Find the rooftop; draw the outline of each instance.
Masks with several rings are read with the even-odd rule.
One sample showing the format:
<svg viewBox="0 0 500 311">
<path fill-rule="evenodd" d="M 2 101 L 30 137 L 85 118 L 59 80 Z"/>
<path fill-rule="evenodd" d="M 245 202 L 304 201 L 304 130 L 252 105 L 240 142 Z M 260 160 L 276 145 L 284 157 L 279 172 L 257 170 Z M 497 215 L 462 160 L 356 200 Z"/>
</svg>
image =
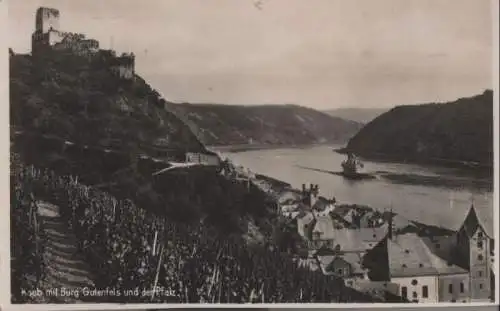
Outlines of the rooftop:
<svg viewBox="0 0 500 311">
<path fill-rule="evenodd" d="M 335 237 L 335 233 L 333 219 L 328 215 L 324 215 L 326 216 L 321 216 L 317 217 L 315 225 L 313 231 L 313 233 L 321 233 L 321 239 L 334 239 Z"/>
<path fill-rule="evenodd" d="M 339 246 L 341 251 L 348 252 L 363 252 L 370 249 L 375 246 L 375 244 L 382 240 L 387 235 L 388 226 L 386 225 L 376 228 L 345 229 L 333 229 L 333 220 L 329 217 L 330 220 L 325 219 L 325 217 L 320 217 L 317 222 L 313 232 L 324 232 L 320 239 L 329 239 L 334 241 L 334 244 Z"/>
<path fill-rule="evenodd" d="M 362 268 L 362 255 L 358 253 L 340 253 L 335 255 L 334 254 L 330 255 L 318 256 L 319 265 L 324 273 L 327 273 L 332 270 L 330 267 L 335 260 L 342 260 L 348 263 L 351 267 L 354 274 L 361 274 L 366 271 Z"/>
<path fill-rule="evenodd" d="M 443 237 L 435 238 L 421 237 L 414 233 L 409 233 L 396 236 L 392 239 L 389 239 L 387 244 L 389 263 L 389 269 L 391 277 L 402 277 L 451 274 L 458 274 L 467 273 L 467 271 L 452 263 L 451 252 L 453 245 L 453 237 Z"/>
<path fill-rule="evenodd" d="M 286 190 L 282 192 L 279 195 L 278 203 L 281 204 L 289 204 L 299 202 L 301 197 L 299 194 L 291 191 L 286 191 Z"/>
</svg>

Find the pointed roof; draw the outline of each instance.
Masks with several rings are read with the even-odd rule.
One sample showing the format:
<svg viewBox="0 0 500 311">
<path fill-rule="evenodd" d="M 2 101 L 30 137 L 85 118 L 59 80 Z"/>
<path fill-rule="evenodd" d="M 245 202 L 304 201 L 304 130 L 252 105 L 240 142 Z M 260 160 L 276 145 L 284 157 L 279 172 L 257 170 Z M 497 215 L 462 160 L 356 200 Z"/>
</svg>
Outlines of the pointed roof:
<svg viewBox="0 0 500 311">
<path fill-rule="evenodd" d="M 468 237 L 472 237 L 476 232 L 479 227 L 481 227 L 485 233 L 489 237 L 487 238 L 493 239 L 493 232 L 492 227 L 484 224 L 489 224 L 489 222 L 484 222 L 482 218 L 478 217 L 477 210 L 472 204 L 471 207 L 459 231 L 465 231 Z"/>
</svg>

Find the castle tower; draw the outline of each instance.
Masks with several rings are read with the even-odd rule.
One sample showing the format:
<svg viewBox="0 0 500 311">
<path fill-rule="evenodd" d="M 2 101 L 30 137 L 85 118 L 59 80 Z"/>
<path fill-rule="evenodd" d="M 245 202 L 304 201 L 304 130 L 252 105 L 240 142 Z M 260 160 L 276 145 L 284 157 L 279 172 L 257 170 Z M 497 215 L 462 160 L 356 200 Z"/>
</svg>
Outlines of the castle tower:
<svg viewBox="0 0 500 311">
<path fill-rule="evenodd" d="M 46 33 L 51 30 L 59 31 L 59 21 L 60 13 L 58 9 L 43 7 L 39 7 L 36 13 L 35 30 L 37 32 Z"/>
<path fill-rule="evenodd" d="M 457 242 L 458 250 L 461 255 L 464 267 L 469 270 L 470 278 L 470 289 L 471 301 L 490 301 L 492 295 L 491 286 L 490 244 L 492 237 L 478 217 L 474 206 L 471 207 L 461 227 L 457 234 Z"/>
<path fill-rule="evenodd" d="M 43 50 L 48 47 L 53 46 L 60 42 L 64 39 L 64 35 L 59 30 L 59 20 L 60 14 L 57 9 L 44 7 L 39 7 L 36 12 L 35 23 L 35 30 L 32 36 L 32 54 L 36 54 L 38 52 Z"/>
</svg>

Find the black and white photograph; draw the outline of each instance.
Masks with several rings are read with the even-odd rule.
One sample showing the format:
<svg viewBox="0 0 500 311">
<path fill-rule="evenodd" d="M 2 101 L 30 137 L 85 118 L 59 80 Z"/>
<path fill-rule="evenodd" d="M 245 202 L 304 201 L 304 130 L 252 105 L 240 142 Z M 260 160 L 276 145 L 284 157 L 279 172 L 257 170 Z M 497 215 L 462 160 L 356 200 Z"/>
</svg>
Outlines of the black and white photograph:
<svg viewBox="0 0 500 311">
<path fill-rule="evenodd" d="M 497 190 L 498 96 L 494 78 L 500 72 L 495 57 L 498 2 L 489 0 L 25 0 L 8 2 L 10 178 L 10 304 L 256 304 L 419 304 L 494 304 L 497 290 L 498 196 Z"/>
</svg>

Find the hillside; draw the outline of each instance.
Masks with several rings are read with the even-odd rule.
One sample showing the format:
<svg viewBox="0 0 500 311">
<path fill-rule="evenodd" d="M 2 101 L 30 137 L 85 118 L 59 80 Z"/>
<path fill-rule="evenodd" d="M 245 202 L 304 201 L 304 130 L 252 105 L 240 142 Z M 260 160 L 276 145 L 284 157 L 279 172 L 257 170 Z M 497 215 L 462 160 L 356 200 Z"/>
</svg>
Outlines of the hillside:
<svg viewBox="0 0 500 311">
<path fill-rule="evenodd" d="M 60 55 L 36 60 L 29 56 L 11 55 L 11 197 L 11 220 L 17 230 L 10 238 L 15 246 L 12 254 L 14 271 L 13 295 L 19 301 L 26 301 L 20 289 L 25 290 L 26 261 L 35 272 L 58 284 L 67 253 L 48 251 L 54 238 L 44 238 L 50 225 L 66 229 L 57 231 L 58 244 L 72 249 L 71 262 L 80 254 L 79 260 L 87 262 L 97 288 L 137 289 L 146 284 L 157 284 L 159 288 L 166 288 L 178 280 L 180 292 L 186 294 L 149 297 L 138 295 L 105 297 L 106 302 L 175 302 L 182 303 L 205 302 L 211 297 L 222 303 L 241 303 L 249 301 L 248 288 L 265 288 L 260 301 L 267 302 L 371 302 L 379 300 L 349 288 L 337 276 L 325 276 L 320 272 L 298 267 L 289 254 L 277 250 L 274 246 L 281 229 L 274 213 L 276 206 L 269 196 L 251 183 L 235 180 L 220 173 L 219 167 L 209 166 L 174 170 L 158 175 L 151 174 L 167 164 L 138 155 L 163 148 L 181 156 L 186 151 L 205 151 L 204 147 L 186 124 L 169 110 L 171 105 L 163 100 L 140 77 L 128 82 L 116 78 L 104 66 L 73 55 Z M 32 198 L 59 211 L 49 219 L 43 217 L 41 226 L 31 220 L 34 203 Z M 52 285 L 37 278 L 29 288 L 44 290 Z M 223 282 L 213 283 L 213 272 L 206 267 L 223 267 L 218 274 Z M 261 244 L 248 239 L 249 233 L 261 237 Z M 218 298 L 208 288 L 218 286 Z M 47 252 L 38 253 L 39 242 L 44 248 Z M 68 279 L 68 284 L 78 284 Z M 57 271 L 50 275 L 46 271 Z"/>
<path fill-rule="evenodd" d="M 198 135 L 205 145 L 242 145 L 252 143 L 258 145 L 286 146 L 291 145 L 305 145 L 319 143 L 344 143 L 358 131 L 362 125 L 356 122 L 343 120 L 312 109 L 294 105 L 243 106 L 208 104 L 179 104 L 174 108 L 198 129 Z"/>
<path fill-rule="evenodd" d="M 324 112 L 332 116 L 341 118 L 346 120 L 350 120 L 365 124 L 367 124 L 380 115 L 388 111 L 388 109 L 370 108 L 340 108 L 336 109 L 333 109 L 325 111 Z"/>
<path fill-rule="evenodd" d="M 154 146 L 175 149 L 198 151 L 205 150 L 203 146 L 185 124 L 174 115 L 165 109 L 165 101 L 138 75 L 134 81 L 123 81 L 113 76 L 110 69 L 97 59 L 93 61 L 75 55 L 59 53 L 57 56 L 48 54 L 44 59 L 37 59 L 28 55 L 10 55 L 10 126 L 42 134 L 50 134 L 76 143 L 102 147 L 129 152 L 134 148 L 134 152 L 149 153 L 148 147 Z"/>
<path fill-rule="evenodd" d="M 457 161 L 464 162 L 476 162 L 488 167 L 493 165 L 493 91 L 487 90 L 483 94 L 468 98 L 462 98 L 450 103 L 416 105 L 408 106 L 399 106 L 394 108 L 378 117 L 368 124 L 356 135 L 349 142 L 346 149 L 364 157 L 385 156 L 395 159 L 422 162 L 428 161 L 444 163 Z"/>
</svg>

